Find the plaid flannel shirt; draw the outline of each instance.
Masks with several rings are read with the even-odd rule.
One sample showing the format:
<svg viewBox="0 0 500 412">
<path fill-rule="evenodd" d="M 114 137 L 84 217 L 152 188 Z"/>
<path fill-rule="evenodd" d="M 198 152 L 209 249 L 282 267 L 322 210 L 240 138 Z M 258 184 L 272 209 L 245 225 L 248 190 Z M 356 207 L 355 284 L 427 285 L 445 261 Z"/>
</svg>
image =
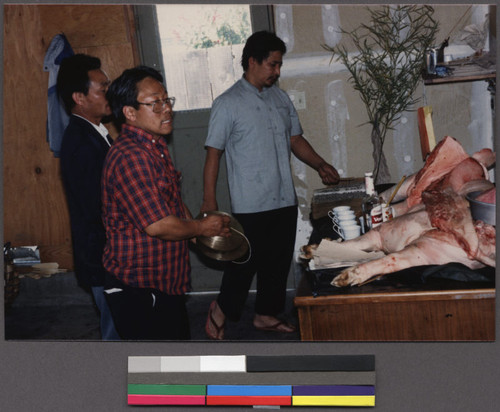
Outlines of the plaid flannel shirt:
<svg viewBox="0 0 500 412">
<path fill-rule="evenodd" d="M 105 269 L 123 282 L 131 286 L 158 289 L 168 294 L 177 295 L 187 292 L 190 288 L 190 266 L 187 240 L 177 241 L 168 241 L 148 236 L 143 229 L 169 215 L 186 218 L 185 210 L 180 191 L 180 173 L 175 170 L 164 137 L 158 138 L 138 128 L 124 124 L 120 136 L 109 150 L 103 169 L 102 186 L 103 217 L 107 238 L 103 259 Z"/>
</svg>

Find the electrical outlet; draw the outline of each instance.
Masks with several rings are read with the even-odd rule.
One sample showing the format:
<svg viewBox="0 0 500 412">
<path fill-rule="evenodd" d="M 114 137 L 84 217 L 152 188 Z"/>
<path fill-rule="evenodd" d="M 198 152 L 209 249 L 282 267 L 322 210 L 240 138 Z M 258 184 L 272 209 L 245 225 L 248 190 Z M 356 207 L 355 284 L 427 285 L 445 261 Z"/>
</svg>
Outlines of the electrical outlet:
<svg viewBox="0 0 500 412">
<path fill-rule="evenodd" d="M 296 110 L 302 110 L 306 109 L 306 104 L 305 93 L 306 92 L 302 91 L 293 90 L 289 92 L 289 96 Z"/>
</svg>

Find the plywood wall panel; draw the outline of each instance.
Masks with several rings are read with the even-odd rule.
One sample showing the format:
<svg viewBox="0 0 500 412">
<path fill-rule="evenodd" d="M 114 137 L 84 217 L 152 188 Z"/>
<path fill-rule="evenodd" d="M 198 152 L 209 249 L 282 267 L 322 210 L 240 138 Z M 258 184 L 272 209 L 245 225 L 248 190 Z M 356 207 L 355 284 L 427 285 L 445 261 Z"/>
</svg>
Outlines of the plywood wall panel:
<svg viewBox="0 0 500 412">
<path fill-rule="evenodd" d="M 4 84 L 4 190 L 5 194 L 4 215 L 6 231 L 5 238 L 15 243 L 30 244 L 35 240 L 32 234 L 36 233 L 36 238 L 48 244 L 65 237 L 65 228 L 60 225 L 51 223 L 50 216 L 59 216 L 61 220 L 67 218 L 65 200 L 61 190 L 58 162 L 49 150 L 45 133 L 48 76 L 43 71 L 43 59 L 45 52 L 41 46 L 41 42 L 33 39 L 40 39 L 41 22 L 38 9 L 32 8 L 6 7 L 6 28 L 5 45 L 13 44 L 17 47 L 5 47 Z"/>
<path fill-rule="evenodd" d="M 14 246 L 39 244 L 43 261 L 55 261 L 65 268 L 72 268 L 71 238 L 68 212 L 60 175 L 59 159 L 54 157 L 46 140 L 47 99 L 48 73 L 43 71 L 43 62 L 46 51 L 54 35 L 64 32 L 75 52 L 87 53 L 101 58 L 103 66 L 111 78 L 118 76 L 124 69 L 137 64 L 136 49 L 131 43 L 129 20 L 129 11 L 126 6 L 80 5 L 6 5 L 4 9 L 4 105 L 3 143 L 4 165 L 4 240 L 12 242 Z"/>
<path fill-rule="evenodd" d="M 73 48 L 77 48 L 95 47 L 125 43 L 129 41 L 125 24 L 124 26 L 125 10 L 123 7 L 114 5 L 82 5 L 78 6 L 68 5 L 48 5 L 40 8 L 40 14 L 43 24 L 43 36 L 44 40 L 50 42 L 51 38 L 62 31 L 68 38 Z"/>
</svg>

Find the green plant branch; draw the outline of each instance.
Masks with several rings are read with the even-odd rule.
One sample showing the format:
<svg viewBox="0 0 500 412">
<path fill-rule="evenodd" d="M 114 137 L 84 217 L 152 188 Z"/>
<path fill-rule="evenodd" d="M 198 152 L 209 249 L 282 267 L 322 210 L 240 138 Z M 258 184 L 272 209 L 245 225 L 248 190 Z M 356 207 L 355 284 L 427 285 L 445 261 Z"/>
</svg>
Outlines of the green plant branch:
<svg viewBox="0 0 500 412">
<path fill-rule="evenodd" d="M 393 129 L 394 123 L 399 120 L 403 112 L 408 111 L 420 100 L 413 95 L 419 82 L 424 62 L 425 51 L 434 44 L 438 24 L 432 17 L 434 10 L 429 6 L 404 5 L 395 7 L 383 6 L 379 8 L 369 8 L 370 24 L 363 24 L 350 32 L 340 29 L 341 33 L 350 38 L 357 52 L 349 53 L 344 45 L 333 47 L 322 45 L 326 50 L 332 52 L 332 57 L 342 62 L 350 74 L 349 81 L 354 89 L 358 92 L 366 108 L 369 121 L 374 131 L 371 137 L 374 148 L 374 174 L 376 181 L 381 163 L 385 163 L 383 148 L 387 131 Z"/>
</svg>

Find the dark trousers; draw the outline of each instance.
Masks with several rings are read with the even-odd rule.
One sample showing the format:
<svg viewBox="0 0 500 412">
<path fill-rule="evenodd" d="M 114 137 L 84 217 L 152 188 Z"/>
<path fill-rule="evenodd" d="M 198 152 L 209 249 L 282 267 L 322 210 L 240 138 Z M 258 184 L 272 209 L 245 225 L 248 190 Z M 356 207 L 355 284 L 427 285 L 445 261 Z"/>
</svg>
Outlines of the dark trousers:
<svg viewBox="0 0 500 412">
<path fill-rule="evenodd" d="M 263 212 L 247 214 L 233 214 L 242 226 L 251 246 L 251 256 L 248 262 L 241 264 L 229 262 L 224 272 L 219 295 L 217 300 L 219 305 L 227 318 L 231 320 L 239 320 L 243 310 L 254 275 L 257 274 L 257 291 L 255 309 L 256 314 L 275 316 L 284 310 L 286 295 L 286 284 L 294 249 L 297 220 L 297 206 Z"/>
<path fill-rule="evenodd" d="M 189 321 L 185 301 L 185 295 L 168 295 L 156 289 L 148 288 L 137 288 L 128 286 L 113 276 L 107 275 L 104 293 L 110 309 L 116 329 L 121 339 L 128 340 L 190 340 Z M 121 289 L 121 291 L 113 291 L 113 289 Z"/>
</svg>

